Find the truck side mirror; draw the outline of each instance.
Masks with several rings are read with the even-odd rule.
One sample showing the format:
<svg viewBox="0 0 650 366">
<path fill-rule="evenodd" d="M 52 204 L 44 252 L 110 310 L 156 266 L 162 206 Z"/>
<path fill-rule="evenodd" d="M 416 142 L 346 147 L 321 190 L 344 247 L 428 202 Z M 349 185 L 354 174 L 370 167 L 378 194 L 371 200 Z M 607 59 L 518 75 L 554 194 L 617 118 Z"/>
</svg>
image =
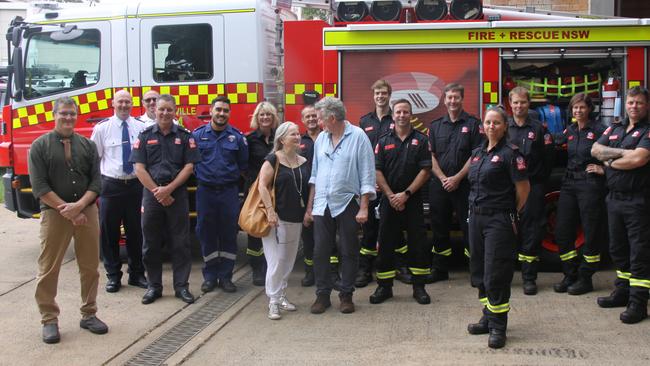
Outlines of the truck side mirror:
<svg viewBox="0 0 650 366">
<path fill-rule="evenodd" d="M 11 40 L 13 47 L 19 47 L 21 43 L 22 33 L 23 32 L 22 28 L 18 27 L 14 27 L 12 32 L 11 39 Z"/>
<path fill-rule="evenodd" d="M 23 62 L 22 47 L 15 47 L 13 51 L 12 58 L 13 80 L 15 88 L 12 97 L 16 100 L 22 100 L 24 88 L 24 73 Z"/>
</svg>

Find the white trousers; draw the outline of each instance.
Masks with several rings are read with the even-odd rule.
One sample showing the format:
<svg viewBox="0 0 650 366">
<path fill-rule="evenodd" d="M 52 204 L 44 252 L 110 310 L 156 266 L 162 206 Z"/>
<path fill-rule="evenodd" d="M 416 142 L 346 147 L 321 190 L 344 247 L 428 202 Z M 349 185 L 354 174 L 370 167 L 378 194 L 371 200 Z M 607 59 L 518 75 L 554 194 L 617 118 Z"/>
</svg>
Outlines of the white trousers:
<svg viewBox="0 0 650 366">
<path fill-rule="evenodd" d="M 276 227 L 272 227 L 270 232 L 267 236 L 262 238 L 264 253 L 267 264 L 267 268 L 265 285 L 266 293 L 270 300 L 270 303 L 279 303 L 282 296 L 284 296 L 289 275 L 292 271 L 297 254 L 302 227 L 302 223 L 294 223 L 279 220 L 279 225 Z"/>
</svg>

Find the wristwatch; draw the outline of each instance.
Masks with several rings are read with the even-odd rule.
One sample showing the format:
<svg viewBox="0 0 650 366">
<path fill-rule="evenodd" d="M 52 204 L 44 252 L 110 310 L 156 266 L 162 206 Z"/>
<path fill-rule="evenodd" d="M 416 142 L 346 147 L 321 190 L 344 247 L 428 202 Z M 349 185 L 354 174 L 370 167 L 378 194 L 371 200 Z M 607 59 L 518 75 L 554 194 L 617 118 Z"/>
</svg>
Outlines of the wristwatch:
<svg viewBox="0 0 650 366">
<path fill-rule="evenodd" d="M 408 189 L 403 192 L 409 197 L 412 195 L 412 192 Z"/>
</svg>

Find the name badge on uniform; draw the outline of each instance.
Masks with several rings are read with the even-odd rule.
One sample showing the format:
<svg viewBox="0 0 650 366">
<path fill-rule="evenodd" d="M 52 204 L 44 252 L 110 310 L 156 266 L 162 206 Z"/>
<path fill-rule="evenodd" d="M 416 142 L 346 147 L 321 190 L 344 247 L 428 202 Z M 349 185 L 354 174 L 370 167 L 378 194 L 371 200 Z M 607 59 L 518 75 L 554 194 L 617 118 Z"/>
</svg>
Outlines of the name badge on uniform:
<svg viewBox="0 0 650 366">
<path fill-rule="evenodd" d="M 479 156 L 476 156 L 472 158 L 471 162 L 474 163 L 480 160 Z"/>
<path fill-rule="evenodd" d="M 632 135 L 632 137 L 636 138 L 637 137 L 640 135 L 640 131 L 636 130 L 638 131 L 635 131 Z"/>
<path fill-rule="evenodd" d="M 367 132 L 375 130 L 374 129 L 374 127 L 372 126 L 368 126 L 370 127 L 367 127 L 363 130 Z"/>
<path fill-rule="evenodd" d="M 516 158 L 517 168 L 518 170 L 522 171 L 526 169 L 526 163 L 524 158 L 520 156 Z"/>
<path fill-rule="evenodd" d="M 469 133 L 469 130 L 467 126 L 463 126 L 461 129 L 461 133 Z"/>
<path fill-rule="evenodd" d="M 531 132 L 528 132 L 528 137 L 530 140 L 534 140 L 535 138 L 535 133 L 533 131 L 529 131 Z"/>
<path fill-rule="evenodd" d="M 574 139 L 574 135 L 569 135 L 568 138 L 569 141 L 572 141 Z"/>
<path fill-rule="evenodd" d="M 175 138 L 174 142 L 176 145 L 180 145 L 181 143 L 181 139 L 179 138 Z"/>
<path fill-rule="evenodd" d="M 158 144 L 158 140 L 156 139 L 151 139 L 153 140 L 148 140 L 147 143 L 147 145 L 154 145 Z"/>
<path fill-rule="evenodd" d="M 139 149 L 140 145 L 140 139 L 136 139 L 135 143 L 134 141 L 133 149 Z"/>
<path fill-rule="evenodd" d="M 419 144 L 419 141 L 416 139 L 412 139 L 411 144 L 411 145 L 416 146 L 420 145 Z"/>
<path fill-rule="evenodd" d="M 194 139 L 195 138 L 189 138 L 188 143 L 189 141 L 189 147 L 192 149 L 196 148 L 196 143 Z"/>
<path fill-rule="evenodd" d="M 611 133 L 612 128 L 611 126 L 607 128 L 603 133 L 605 135 L 609 135 L 610 131 Z"/>
<path fill-rule="evenodd" d="M 491 162 L 496 163 L 500 161 L 500 157 L 498 155 L 494 155 L 491 160 Z"/>
<path fill-rule="evenodd" d="M 596 137 L 595 136 L 593 132 L 588 132 L 586 137 L 588 138 L 586 139 L 592 140 Z"/>
<path fill-rule="evenodd" d="M 395 148 L 395 144 L 389 144 L 385 146 L 384 149 L 385 151 L 390 150 Z"/>
<path fill-rule="evenodd" d="M 618 139 L 618 135 L 611 135 L 613 136 L 609 136 L 609 140 L 616 140 Z"/>
</svg>

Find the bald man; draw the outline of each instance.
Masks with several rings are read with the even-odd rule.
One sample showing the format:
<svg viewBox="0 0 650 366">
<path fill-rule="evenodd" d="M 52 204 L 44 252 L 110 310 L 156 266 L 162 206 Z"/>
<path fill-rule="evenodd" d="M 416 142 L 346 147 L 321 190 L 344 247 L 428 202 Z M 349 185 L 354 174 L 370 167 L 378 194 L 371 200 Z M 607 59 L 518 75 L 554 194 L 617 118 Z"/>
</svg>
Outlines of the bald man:
<svg viewBox="0 0 650 366">
<path fill-rule="evenodd" d="M 132 98 L 128 91 L 121 90 L 114 94 L 113 103 L 114 115 L 96 125 L 90 138 L 96 144 L 100 160 L 101 182 L 100 205 L 100 246 L 107 277 L 106 291 L 112 293 L 119 291 L 121 286 L 122 266 L 119 252 L 119 241 L 121 237 L 120 227 L 123 223 L 125 229 L 128 260 L 129 285 L 147 288 L 147 281 L 144 275 L 144 268 L 142 260 L 142 240 L 141 217 L 142 186 L 134 172 L 133 164 L 129 162 L 132 147 L 141 131 L 145 128 L 144 123 L 132 117 Z"/>
</svg>

